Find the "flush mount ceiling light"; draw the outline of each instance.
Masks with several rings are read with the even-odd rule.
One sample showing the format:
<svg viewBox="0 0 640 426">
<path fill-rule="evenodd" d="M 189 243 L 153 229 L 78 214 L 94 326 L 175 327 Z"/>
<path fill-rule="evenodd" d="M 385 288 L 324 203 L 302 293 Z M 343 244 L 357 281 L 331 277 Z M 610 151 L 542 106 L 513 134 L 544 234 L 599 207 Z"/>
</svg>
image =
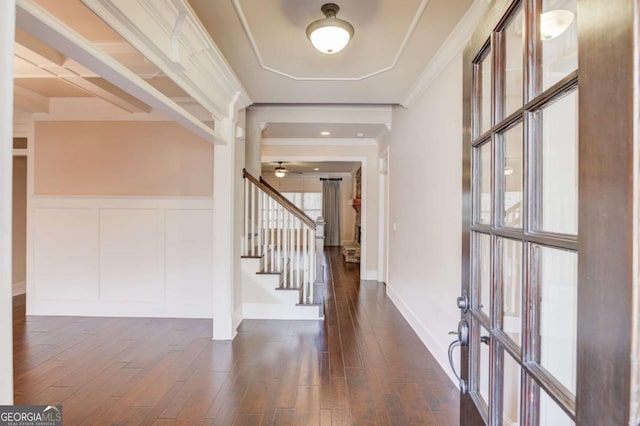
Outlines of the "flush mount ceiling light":
<svg viewBox="0 0 640 426">
<path fill-rule="evenodd" d="M 323 131 L 319 134 L 321 134 L 321 136 L 330 136 L 331 134 L 331 132 L 327 131 Z"/>
<path fill-rule="evenodd" d="M 314 21 L 307 27 L 306 32 L 307 36 L 317 50 L 327 54 L 333 54 L 342 50 L 348 43 L 354 34 L 354 27 L 348 22 L 335 17 L 340 9 L 339 6 L 333 3 L 327 3 L 320 8 L 326 18 Z"/>
<path fill-rule="evenodd" d="M 287 169 L 282 166 L 282 162 L 277 163 L 279 164 L 278 167 L 275 168 L 275 176 L 279 178 L 281 178 L 285 177 L 287 173 Z"/>
<path fill-rule="evenodd" d="M 541 14 L 540 21 L 541 39 L 544 41 L 554 39 L 566 31 L 573 22 L 574 18 L 574 14 L 570 11 L 566 10 L 558 9 L 556 10 L 552 10 Z"/>
</svg>

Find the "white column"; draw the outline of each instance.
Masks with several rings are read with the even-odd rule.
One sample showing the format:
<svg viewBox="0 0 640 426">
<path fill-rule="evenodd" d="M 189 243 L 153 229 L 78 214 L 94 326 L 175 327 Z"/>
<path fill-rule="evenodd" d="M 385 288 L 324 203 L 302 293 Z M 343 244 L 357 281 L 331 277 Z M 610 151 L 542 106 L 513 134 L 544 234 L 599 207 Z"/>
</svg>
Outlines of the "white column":
<svg viewBox="0 0 640 426">
<path fill-rule="evenodd" d="M 13 405 L 13 355 L 12 310 L 12 208 L 13 142 L 13 63 L 15 20 L 15 0 L 1 0 L 0 5 L 0 177 L 0 379 L 0 405 Z"/>
<path fill-rule="evenodd" d="M 221 134 L 225 141 L 226 145 L 215 145 L 214 150 L 213 219 L 213 259 L 214 263 L 213 278 L 213 340 L 232 340 L 235 334 L 232 317 L 234 304 L 233 299 L 235 280 L 234 265 L 235 261 L 234 256 L 235 251 L 234 238 L 234 195 L 235 173 L 242 173 L 235 166 L 235 122 L 231 119 L 225 119 L 215 125 L 221 125 Z"/>
</svg>

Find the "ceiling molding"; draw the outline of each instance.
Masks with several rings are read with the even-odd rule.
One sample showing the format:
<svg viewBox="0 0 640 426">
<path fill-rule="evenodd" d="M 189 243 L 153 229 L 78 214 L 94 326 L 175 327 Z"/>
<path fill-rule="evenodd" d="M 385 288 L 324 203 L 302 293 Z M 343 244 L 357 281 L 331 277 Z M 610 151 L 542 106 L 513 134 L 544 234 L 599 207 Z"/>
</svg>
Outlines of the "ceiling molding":
<svg viewBox="0 0 640 426">
<path fill-rule="evenodd" d="M 128 112 L 142 112 L 147 113 L 151 112 L 152 108 L 109 82 L 99 77 L 82 77 L 77 76 L 73 77 L 62 77 L 63 80 L 80 89 L 94 96 L 102 99 Z"/>
<path fill-rule="evenodd" d="M 233 117 L 236 110 L 244 108 L 252 103 L 246 91 L 207 32 L 198 19 L 186 0 L 147 0 L 129 1 L 105 0 L 81 0 L 87 6 L 180 87 L 208 110 L 216 120 Z"/>
<path fill-rule="evenodd" d="M 431 85 L 434 81 L 460 52 L 464 49 L 489 7 L 490 0 L 475 0 L 471 6 L 462 18 L 434 56 L 410 91 L 405 97 L 401 105 L 409 109 L 415 102 Z"/>
<path fill-rule="evenodd" d="M 159 111 L 204 139 L 214 143 L 226 143 L 224 139 L 220 139 L 214 131 L 134 73 L 105 53 L 97 48 L 90 42 L 53 16 L 32 0 L 18 0 L 16 11 L 16 26 L 41 40 L 47 40 L 48 44 L 62 54 L 71 58 L 85 66 L 119 88 Z"/>
<path fill-rule="evenodd" d="M 263 138 L 261 144 L 264 146 L 376 146 L 378 142 L 374 139 L 360 138 L 300 138 Z"/>
<path fill-rule="evenodd" d="M 13 92 L 14 97 L 13 101 L 16 106 L 35 113 L 48 113 L 50 107 L 49 98 L 27 89 L 14 85 Z"/>
<path fill-rule="evenodd" d="M 169 121 L 170 119 L 165 115 L 157 111 L 146 113 L 141 112 L 131 113 L 103 99 L 96 97 L 69 97 L 59 98 L 49 98 L 49 112 L 35 114 L 34 117 L 37 121 L 53 121 L 57 120 L 62 121 Z"/>
<path fill-rule="evenodd" d="M 267 65 L 264 60 L 261 54 L 243 9 L 239 0 L 231 0 L 244 32 L 259 63 L 261 68 L 269 72 L 297 81 L 361 81 L 392 70 L 396 67 L 406 48 L 419 22 L 423 15 L 429 0 L 422 0 L 418 7 L 410 25 L 390 65 L 378 70 L 364 75 L 353 77 L 325 77 L 295 76 Z"/>
</svg>

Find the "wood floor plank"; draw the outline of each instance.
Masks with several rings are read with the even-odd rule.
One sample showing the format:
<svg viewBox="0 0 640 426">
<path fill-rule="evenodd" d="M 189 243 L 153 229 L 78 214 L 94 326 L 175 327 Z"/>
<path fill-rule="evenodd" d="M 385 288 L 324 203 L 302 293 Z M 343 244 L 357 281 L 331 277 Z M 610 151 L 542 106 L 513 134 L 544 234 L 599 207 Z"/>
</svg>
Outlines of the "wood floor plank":
<svg viewBox="0 0 640 426">
<path fill-rule="evenodd" d="M 237 337 L 231 342 L 211 342 L 212 320 L 130 318 L 25 317 L 25 297 L 14 297 L 14 363 L 16 404 L 63 404 L 66 424 L 205 425 L 458 425 L 458 393 L 452 382 L 388 298 L 383 284 L 359 280 L 359 264 L 345 264 L 338 249 L 331 248 L 326 251 L 325 321 L 276 321 L 244 320 L 239 327 Z"/>
</svg>

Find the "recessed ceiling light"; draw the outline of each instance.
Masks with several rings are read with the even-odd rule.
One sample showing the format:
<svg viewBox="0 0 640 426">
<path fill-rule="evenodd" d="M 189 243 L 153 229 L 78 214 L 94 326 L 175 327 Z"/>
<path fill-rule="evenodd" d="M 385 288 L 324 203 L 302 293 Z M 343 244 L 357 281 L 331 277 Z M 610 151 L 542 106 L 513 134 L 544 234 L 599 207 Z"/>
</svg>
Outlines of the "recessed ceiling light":
<svg viewBox="0 0 640 426">
<path fill-rule="evenodd" d="M 315 171 L 319 171 L 320 169 L 316 167 L 317 168 L 312 169 Z"/>
<path fill-rule="evenodd" d="M 356 136 L 360 138 L 364 136 L 364 133 L 360 132 L 359 132 L 355 134 L 357 135 Z"/>
<path fill-rule="evenodd" d="M 327 131 L 322 131 L 320 134 L 323 136 L 327 136 L 331 135 L 331 132 Z"/>
</svg>

